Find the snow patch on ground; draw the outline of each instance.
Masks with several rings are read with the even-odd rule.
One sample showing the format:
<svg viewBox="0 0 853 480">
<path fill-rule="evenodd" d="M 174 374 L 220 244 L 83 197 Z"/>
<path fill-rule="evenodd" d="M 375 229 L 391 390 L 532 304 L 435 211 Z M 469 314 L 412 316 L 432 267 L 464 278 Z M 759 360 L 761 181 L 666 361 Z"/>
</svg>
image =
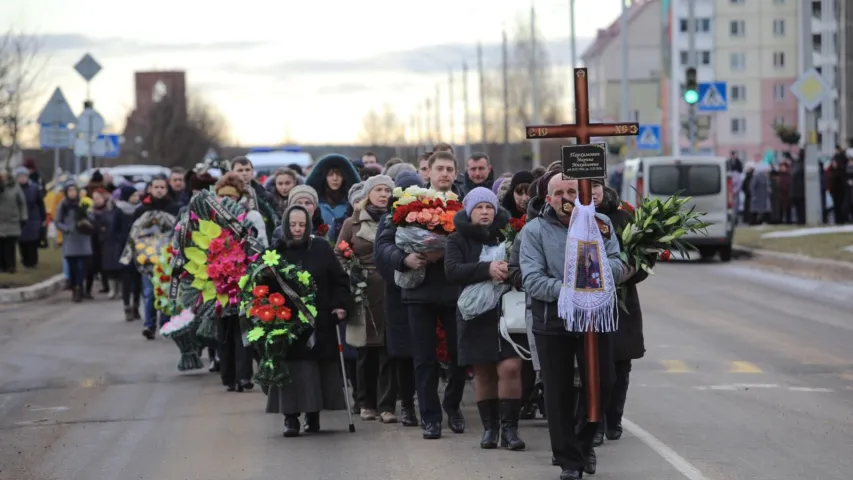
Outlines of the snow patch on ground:
<svg viewBox="0 0 853 480">
<path fill-rule="evenodd" d="M 761 236 L 762 239 L 785 238 L 793 238 L 798 237 L 820 235 L 844 233 L 853 233 L 853 225 L 846 225 L 842 226 L 835 226 L 811 228 L 807 228 L 791 230 L 775 231 L 766 233 Z"/>
</svg>

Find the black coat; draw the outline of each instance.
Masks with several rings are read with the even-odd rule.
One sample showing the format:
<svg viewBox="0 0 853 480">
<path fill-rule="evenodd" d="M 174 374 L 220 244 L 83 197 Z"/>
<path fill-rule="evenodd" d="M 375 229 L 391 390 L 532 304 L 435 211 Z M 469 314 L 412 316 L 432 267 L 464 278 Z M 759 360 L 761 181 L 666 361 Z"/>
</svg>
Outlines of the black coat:
<svg viewBox="0 0 853 480">
<path fill-rule="evenodd" d="M 408 310 L 406 305 L 402 303 L 401 290 L 394 282 L 395 263 L 393 257 L 397 253 L 387 249 L 383 252 L 378 248 L 374 248 L 374 262 L 378 272 L 385 282 L 385 311 L 386 323 L 385 330 L 386 336 L 385 343 L 388 356 L 392 358 L 412 358 L 412 345 L 411 332 L 408 321 Z M 377 234 L 377 240 L 385 228 L 389 214 L 382 217 L 378 223 Z"/>
<path fill-rule="evenodd" d="M 107 241 L 112 242 L 112 251 L 114 255 L 108 259 L 104 266 L 107 271 L 117 271 L 125 268 L 136 269 L 133 264 L 126 266 L 119 263 L 119 259 L 127 243 L 131 229 L 136 217 L 135 213 L 142 207 L 139 205 L 132 205 L 127 202 L 122 201 L 118 201 L 112 212 L 112 218 L 109 225 L 110 230 L 108 236 Z"/>
<path fill-rule="evenodd" d="M 641 270 L 623 284 L 626 293 L 623 301 L 629 313 L 620 309 L 618 313 L 618 331 L 612 334 L 614 360 L 619 361 L 643 358 L 645 351 L 643 329 L 643 320 L 637 285 L 648 277 L 647 272 Z M 596 207 L 597 211 L 607 216 L 612 222 L 614 231 L 622 247 L 621 233 L 627 223 L 633 220 L 633 214 L 624 209 L 620 209 L 621 201 L 615 191 L 609 188 L 605 188 L 605 197 L 601 205 Z"/>
<path fill-rule="evenodd" d="M 331 246 L 325 239 L 312 237 L 311 241 L 297 246 L 287 247 L 283 241 L 279 243 L 276 249 L 283 259 L 309 272 L 316 283 L 317 291 L 315 301 L 317 312 L 315 320 L 315 345 L 311 350 L 300 344 L 288 352 L 287 360 L 333 360 L 338 358 L 338 344 L 336 331 L 339 322 L 331 311 L 338 308 L 348 311 L 352 311 L 352 302 L 349 278 L 337 258 Z M 271 291 L 281 291 L 274 282 L 269 285 Z"/>
<path fill-rule="evenodd" d="M 427 304 L 449 306 L 455 305 L 458 298 L 458 292 L 456 287 L 448 283 L 443 262 L 441 260 L 428 264 L 424 281 L 420 286 L 410 289 L 401 289 L 401 299 L 404 304 Z M 409 269 L 403 264 L 407 254 L 395 244 L 396 228 L 394 224 L 388 225 L 377 234 L 375 245 L 375 256 L 381 256 L 383 261 L 398 271 L 403 272 Z"/>
<path fill-rule="evenodd" d="M 461 210 L 454 217 L 456 232 L 450 235 L 445 253 L 445 268 L 448 282 L 456 286 L 460 294 L 469 285 L 492 280 L 489 272 L 490 262 L 481 262 L 480 258 L 484 245 L 494 246 L 500 244 L 505 238 L 501 231 L 509 223 L 510 213 L 503 208 L 499 208 L 494 223 L 488 228 L 472 224 L 466 212 Z M 460 365 L 492 364 L 507 358 L 518 356 L 513 347 L 500 336 L 498 326 L 501 313 L 501 304 L 499 301 L 494 308 L 472 319 L 464 320 L 457 308 L 458 361 Z M 521 338 L 513 339 L 517 344 Z"/>
</svg>

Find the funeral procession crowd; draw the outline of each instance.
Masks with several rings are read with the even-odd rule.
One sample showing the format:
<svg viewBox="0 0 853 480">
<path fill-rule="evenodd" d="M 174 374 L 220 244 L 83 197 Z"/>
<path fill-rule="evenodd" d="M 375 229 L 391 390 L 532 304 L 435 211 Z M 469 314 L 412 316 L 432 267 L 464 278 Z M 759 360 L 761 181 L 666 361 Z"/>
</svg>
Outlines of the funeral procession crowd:
<svg viewBox="0 0 853 480">
<path fill-rule="evenodd" d="M 547 419 L 553 462 L 563 479 L 578 479 L 597 472 L 596 446 L 620 439 L 632 361 L 644 357 L 642 314 L 637 289 L 662 251 L 647 264 L 637 265 L 623 243 L 639 208 L 623 202 L 603 178 L 591 180 L 592 206 L 581 202 L 579 181 L 564 176 L 561 163 L 498 175 L 484 153 L 458 158 L 449 144 L 439 144 L 410 162 L 397 158 L 381 163 L 372 152 L 353 160 L 331 153 L 305 169 L 296 164 L 259 176 L 248 157 L 211 161 L 137 184 L 96 171 L 84 185 L 69 176 L 57 196 L 45 202 L 39 192 L 31 192 L 41 219 L 50 218 L 58 231 L 72 302 L 85 302 L 97 293 L 121 300 L 124 322 L 141 321 L 143 339 L 172 338 L 180 351 L 179 371 L 205 368 L 218 373 L 227 392 L 243 392 L 258 387 L 265 393 L 265 413 L 282 415 L 284 438 L 320 432 L 323 411 L 348 409 L 351 432 L 354 419 L 420 428 L 423 439 L 440 439 L 446 431 L 462 435 L 472 424 L 460 407 L 467 382 L 472 384 L 481 426 L 480 448 L 525 451 L 523 420 Z M 587 377 L 586 333 L 595 327 L 598 379 Z M 36 262 L 40 232 L 33 231 L 27 261 Z M 588 385 L 595 385 L 597 396 L 587 396 Z"/>
</svg>

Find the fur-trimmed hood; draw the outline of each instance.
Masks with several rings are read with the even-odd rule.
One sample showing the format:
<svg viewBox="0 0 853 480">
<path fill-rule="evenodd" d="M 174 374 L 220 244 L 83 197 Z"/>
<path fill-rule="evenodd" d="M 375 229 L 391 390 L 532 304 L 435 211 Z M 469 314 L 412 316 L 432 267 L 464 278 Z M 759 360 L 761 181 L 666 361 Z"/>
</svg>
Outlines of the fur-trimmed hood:
<svg viewBox="0 0 853 480">
<path fill-rule="evenodd" d="M 315 166 L 306 180 L 305 184 L 314 188 L 322 199 L 326 189 L 326 177 L 329 170 L 334 168 L 339 170 L 343 177 L 343 181 L 341 190 L 345 195 L 353 185 L 360 182 L 359 173 L 348 158 L 340 154 L 328 154 L 320 159 Z"/>
<path fill-rule="evenodd" d="M 510 218 L 509 212 L 504 207 L 499 207 L 494 220 L 492 224 L 488 227 L 472 224 L 469 215 L 462 209 L 454 215 L 454 224 L 459 235 L 474 242 L 486 245 L 496 245 L 505 240 L 505 236 L 502 231 L 508 225 Z"/>
</svg>

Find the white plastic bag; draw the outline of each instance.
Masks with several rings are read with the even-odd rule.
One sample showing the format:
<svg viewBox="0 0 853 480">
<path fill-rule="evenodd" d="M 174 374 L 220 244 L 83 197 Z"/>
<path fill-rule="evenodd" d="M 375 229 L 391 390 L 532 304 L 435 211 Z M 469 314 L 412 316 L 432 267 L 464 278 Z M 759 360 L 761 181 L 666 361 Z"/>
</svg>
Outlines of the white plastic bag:
<svg viewBox="0 0 853 480">
<path fill-rule="evenodd" d="M 503 295 L 510 289 L 509 285 L 490 280 L 466 286 L 461 293 L 457 302 L 458 308 L 464 320 L 470 320 L 497 307 Z M 506 256 L 506 246 L 504 242 L 494 246 L 483 246 L 479 259 L 480 262 L 504 261 Z"/>
</svg>

